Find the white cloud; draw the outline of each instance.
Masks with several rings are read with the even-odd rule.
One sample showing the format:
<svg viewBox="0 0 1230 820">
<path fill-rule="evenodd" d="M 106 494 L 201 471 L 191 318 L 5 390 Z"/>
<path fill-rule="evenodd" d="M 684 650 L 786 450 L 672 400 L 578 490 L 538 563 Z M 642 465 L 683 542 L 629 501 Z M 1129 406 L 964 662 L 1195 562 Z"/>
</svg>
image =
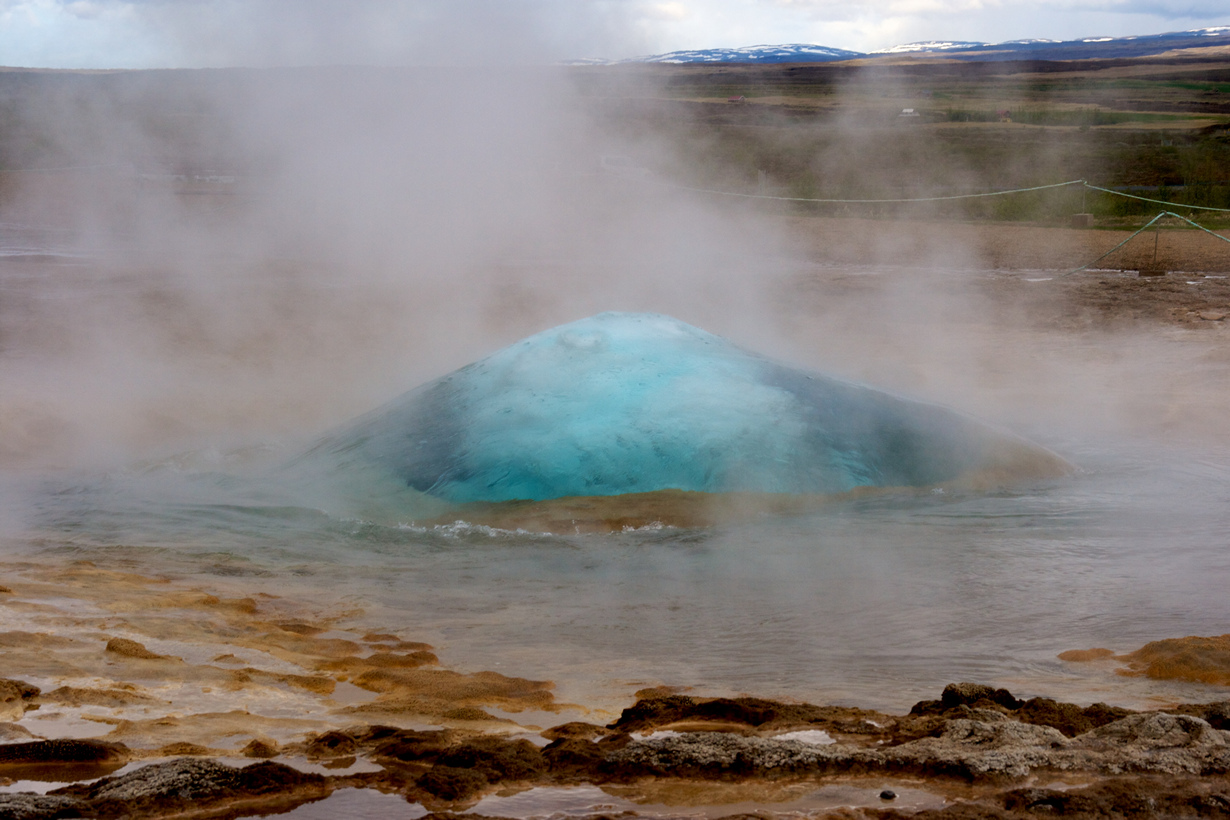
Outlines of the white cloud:
<svg viewBox="0 0 1230 820">
<path fill-rule="evenodd" d="M 1223 0 L 843 0 L 710 0 L 692 4 L 698 9 L 686 26 L 675 26 L 674 36 L 685 41 L 671 47 L 733 46 L 761 43 L 808 42 L 856 50 L 869 51 L 911 41 L 939 39 L 997 41 L 1028 38 L 1071 39 L 1101 35 L 1149 34 L 1230 22 L 1230 10 Z"/>
<path fill-rule="evenodd" d="M 157 43 L 157 34 L 144 25 L 130 3 L 111 0 L 77 0 L 73 3 L 54 0 L 0 0 L 0 64 L 11 66 L 82 68 L 151 67 L 164 64 L 165 51 Z"/>
<path fill-rule="evenodd" d="M 688 6 L 680 2 L 660 2 L 646 4 L 641 8 L 640 15 L 645 19 L 668 22 L 675 22 L 685 20 L 691 16 L 691 11 Z"/>
<path fill-rule="evenodd" d="M 802 42 L 868 51 L 918 39 L 1001 40 L 1035 37 L 1057 39 L 1149 33 L 1230 23 L 1224 0 L 809 0 L 0 0 L 0 63 L 60 67 L 120 67 L 358 63 L 547 62 L 561 58 L 592 56 L 618 57 L 688 48 Z"/>
<path fill-rule="evenodd" d="M 646 40 L 640 32 L 648 14 L 662 21 L 687 17 L 687 7 L 681 2 L 642 3 L 637 0 L 0 0 L 0 62 L 11 65 L 78 67 L 91 58 L 101 65 L 145 66 L 276 65 L 347 63 L 387 63 L 548 62 L 583 52 L 625 52 L 643 50 Z"/>
<path fill-rule="evenodd" d="M 117 14 L 131 17 L 131 7 L 126 5 L 102 2 L 94 0 L 76 0 L 66 4 L 65 9 L 67 13 L 79 18 L 94 19 L 100 19 L 110 14 Z"/>
</svg>

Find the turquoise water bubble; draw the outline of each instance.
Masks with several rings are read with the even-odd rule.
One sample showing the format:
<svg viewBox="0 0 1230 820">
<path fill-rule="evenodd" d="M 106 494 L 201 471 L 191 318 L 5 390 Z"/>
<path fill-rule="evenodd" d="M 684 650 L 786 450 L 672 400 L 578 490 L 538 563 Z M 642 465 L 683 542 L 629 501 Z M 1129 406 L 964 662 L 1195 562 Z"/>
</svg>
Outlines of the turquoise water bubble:
<svg viewBox="0 0 1230 820">
<path fill-rule="evenodd" d="M 1062 461 L 1036 446 L 945 408 L 901 398 L 873 388 L 793 368 L 745 350 L 719 337 L 664 315 L 608 312 L 541 332 L 408 393 L 320 442 L 313 453 L 329 454 L 357 466 L 379 464 L 411 489 L 454 503 L 541 500 L 572 496 L 605 496 L 671 489 L 712 493 L 735 492 L 829 494 L 865 487 L 920 487 L 956 480 L 982 470 L 1047 469 L 1054 473 Z"/>
</svg>

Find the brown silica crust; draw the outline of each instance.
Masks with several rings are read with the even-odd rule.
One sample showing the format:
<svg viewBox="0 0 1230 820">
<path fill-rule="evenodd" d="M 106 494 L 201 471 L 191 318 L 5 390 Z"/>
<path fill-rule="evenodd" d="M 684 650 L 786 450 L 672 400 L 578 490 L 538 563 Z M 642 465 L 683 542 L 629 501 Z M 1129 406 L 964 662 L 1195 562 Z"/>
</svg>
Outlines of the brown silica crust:
<svg viewBox="0 0 1230 820">
<path fill-rule="evenodd" d="M 626 795 L 706 794 L 689 784 L 727 784 L 769 795 L 839 784 L 877 794 L 922 788 L 949 805 L 922 811 L 890 806 L 886 798 L 814 817 L 1035 817 L 1039 814 L 1086 817 L 1168 816 L 1225 817 L 1230 808 L 1230 733 L 1222 730 L 1230 714 L 1226 701 L 1143 713 L 1097 704 L 1086 708 L 1045 698 L 1019 699 L 1007 690 L 973 683 L 949 684 L 936 700 L 920 702 L 906 715 L 756 698 L 708 698 L 649 691 L 607 727 L 573 721 L 542 731 L 551 742 L 543 748 L 521 737 L 449 729 L 424 731 L 370 723 L 309 735 L 302 743 L 281 747 L 253 741 L 243 752 L 251 756 L 281 755 L 319 760 L 364 758 L 380 768 L 360 775 L 319 775 L 271 761 L 236 767 L 196 756 L 154 763 L 127 773 L 36 794 L 0 795 L 0 815 L 26 818 L 85 817 L 201 817 L 270 814 L 327 796 L 339 788 L 377 788 L 447 814 L 467 808 L 483 795 L 512 793 L 529 787 L 592 784 Z M 132 756 L 126 747 L 102 742 L 61 740 L 0 745 L 0 776 L 34 765 L 71 768 L 86 763 L 120 765 Z M 755 815 L 774 817 L 771 799 Z M 823 732 L 834 742 L 801 741 Z"/>
</svg>

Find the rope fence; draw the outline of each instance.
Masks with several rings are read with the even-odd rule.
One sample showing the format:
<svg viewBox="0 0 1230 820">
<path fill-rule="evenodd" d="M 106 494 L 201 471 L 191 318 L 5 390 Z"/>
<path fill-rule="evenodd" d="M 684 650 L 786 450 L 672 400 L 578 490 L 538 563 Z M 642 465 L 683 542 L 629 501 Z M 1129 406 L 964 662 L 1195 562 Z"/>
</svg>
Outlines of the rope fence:
<svg viewBox="0 0 1230 820">
<path fill-rule="evenodd" d="M 1221 212 L 1230 212 L 1230 209 L 1205 206 L 1192 205 L 1170 202 L 1163 200 L 1154 199 L 1138 196 L 1093 185 L 1087 182 L 1081 181 L 1086 188 L 1130 199 L 1152 203 L 1175 206 L 1187 209 Z"/>
<path fill-rule="evenodd" d="M 719 196 L 776 201 L 830 204 L 894 204 L 951 201 L 1003 196 L 1079 185 L 1087 189 L 1130 199 L 1188 209 L 1230 213 L 1230 208 L 1190 205 L 1138 196 L 1094 185 L 1082 179 L 1044 185 L 967 194 L 927 197 L 901 198 L 871 198 L 867 199 L 788 197 L 726 191 L 686 186 L 654 180 L 649 182 L 674 189 Z"/>
<path fill-rule="evenodd" d="M 965 194 L 925 197 L 893 198 L 830 198 L 788 197 L 763 194 L 726 191 L 681 185 L 661 180 L 638 178 L 639 181 L 683 191 L 723 197 L 798 203 L 837 204 L 903 204 L 968 200 L 995 197 L 1080 186 L 1084 189 L 1133 200 L 1207 212 L 1230 213 L 1230 208 L 1182 204 L 1140 196 L 1092 184 L 1083 179 L 1072 180 L 1044 185 Z M 1176 218 L 1229 244 L 1230 239 L 1212 231 L 1187 217 L 1172 211 L 1162 211 L 1113 248 L 1090 262 L 1060 275 L 1065 276 L 1086 270 L 1120 249 L 1164 218 L 1169 217 Z M 124 164 L 22 169 L 26 172 L 44 173 L 130 168 Z M 0 168 L 0 173 L 14 173 L 18 171 Z"/>
<path fill-rule="evenodd" d="M 1088 184 L 1083 180 L 1074 180 L 1066 182 L 1023 188 L 980 193 L 916 198 L 848 199 L 831 199 L 776 196 L 723 191 L 712 189 L 705 189 L 654 181 L 654 184 L 664 185 L 675 189 L 714 195 L 776 201 L 839 204 L 883 204 L 946 201 L 990 197 L 1059 188 L 1081 184 Z"/>
<path fill-rule="evenodd" d="M 1230 239 L 1212 231 L 1182 215 L 1167 211 L 1159 213 L 1147 223 L 1117 245 L 1105 253 L 1088 263 L 1065 273 L 1060 276 L 1068 276 L 1086 270 L 1112 254 L 1127 244 L 1133 239 L 1164 218 L 1169 217 L 1177 218 L 1210 235 L 1229 244 Z"/>
<path fill-rule="evenodd" d="M 0 174 L 48 173 L 107 170 L 116 170 L 131 171 L 132 165 L 116 163 L 114 164 L 83 165 L 37 168 L 7 169 L 0 169 Z"/>
<path fill-rule="evenodd" d="M 1086 189 L 1135 200 L 1196 210 L 1229 213 L 1230 209 L 1205 206 L 1187 205 L 1138 196 L 1094 185 L 1082 179 L 1046 185 L 978 193 L 932 197 L 877 199 L 852 199 L 785 197 L 732 192 L 683 186 L 659 182 L 655 183 L 681 190 L 723 196 L 775 201 L 838 204 L 866 204 L 917 203 L 984 198 L 1031 192 L 1079 185 Z M 1090 262 L 1059 275 L 1068 276 L 1088 269 L 1117 251 L 1164 218 L 1170 217 L 1178 219 L 1230 245 L 1230 239 L 1199 224 L 1187 217 L 1172 211 L 1162 211 L 1116 246 Z"/>
</svg>

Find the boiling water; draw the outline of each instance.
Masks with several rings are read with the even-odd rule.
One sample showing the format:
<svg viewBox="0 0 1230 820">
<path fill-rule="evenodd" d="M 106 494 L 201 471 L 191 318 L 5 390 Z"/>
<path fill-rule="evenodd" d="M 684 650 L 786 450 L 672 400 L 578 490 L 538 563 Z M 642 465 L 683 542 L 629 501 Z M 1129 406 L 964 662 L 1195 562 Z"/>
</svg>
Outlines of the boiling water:
<svg viewBox="0 0 1230 820">
<path fill-rule="evenodd" d="M 899 708 L 936 693 L 949 680 L 989 681 L 1018 691 L 1124 700 L 1175 689 L 1121 679 L 1096 680 L 1054 657 L 1065 649 L 1105 646 L 1128 652 L 1149 640 L 1192 634 L 1221 634 L 1229 623 L 1230 452 L 1121 449 L 1068 451 L 1084 470 L 1074 477 L 990 495 L 945 495 L 844 502 L 814 514 L 709 530 L 646 529 L 609 535 L 563 536 L 508 532 L 467 525 L 376 524 L 302 506 L 264 481 L 265 472 L 185 466 L 185 458 L 136 470 L 8 483 L 9 502 L 33 511 L 28 531 L 7 541 L 7 553 L 54 561 L 85 559 L 183 578 L 197 576 L 293 597 L 360 605 L 367 621 L 435 644 L 447 665 L 558 681 L 561 698 L 611 708 L 648 684 L 682 685 L 713 693 L 738 692 Z"/>
<path fill-rule="evenodd" d="M 1074 476 L 987 494 L 930 494 L 843 501 L 810 514 L 697 530 L 654 527 L 607 535 L 539 535 L 468 525 L 426 526 L 411 520 L 371 520 L 306 497 L 281 468 L 298 450 L 279 439 L 181 452 L 160 459 L 112 460 L 108 467 L 10 468 L 0 479 L 4 558 L 60 563 L 81 559 L 250 594 L 259 590 L 354 611 L 349 627 L 390 630 L 435 645 L 446 667 L 556 681 L 558 699 L 615 712 L 646 686 L 672 685 L 707 694 L 741 693 L 897 709 L 936 695 L 947 681 L 972 680 L 1010 687 L 1016 693 L 1126 703 L 1221 696 L 1212 688 L 1115 676 L 1113 666 L 1068 665 L 1055 657 L 1064 650 L 1102 646 L 1128 652 L 1153 639 L 1230 632 L 1230 451 L 1223 438 L 1104 435 L 1049 431 L 1040 422 L 1026 431 L 1080 467 Z M 12 372 L 29 363 L 29 349 L 5 350 Z M 1218 409 L 1224 383 L 1204 386 Z"/>
</svg>

